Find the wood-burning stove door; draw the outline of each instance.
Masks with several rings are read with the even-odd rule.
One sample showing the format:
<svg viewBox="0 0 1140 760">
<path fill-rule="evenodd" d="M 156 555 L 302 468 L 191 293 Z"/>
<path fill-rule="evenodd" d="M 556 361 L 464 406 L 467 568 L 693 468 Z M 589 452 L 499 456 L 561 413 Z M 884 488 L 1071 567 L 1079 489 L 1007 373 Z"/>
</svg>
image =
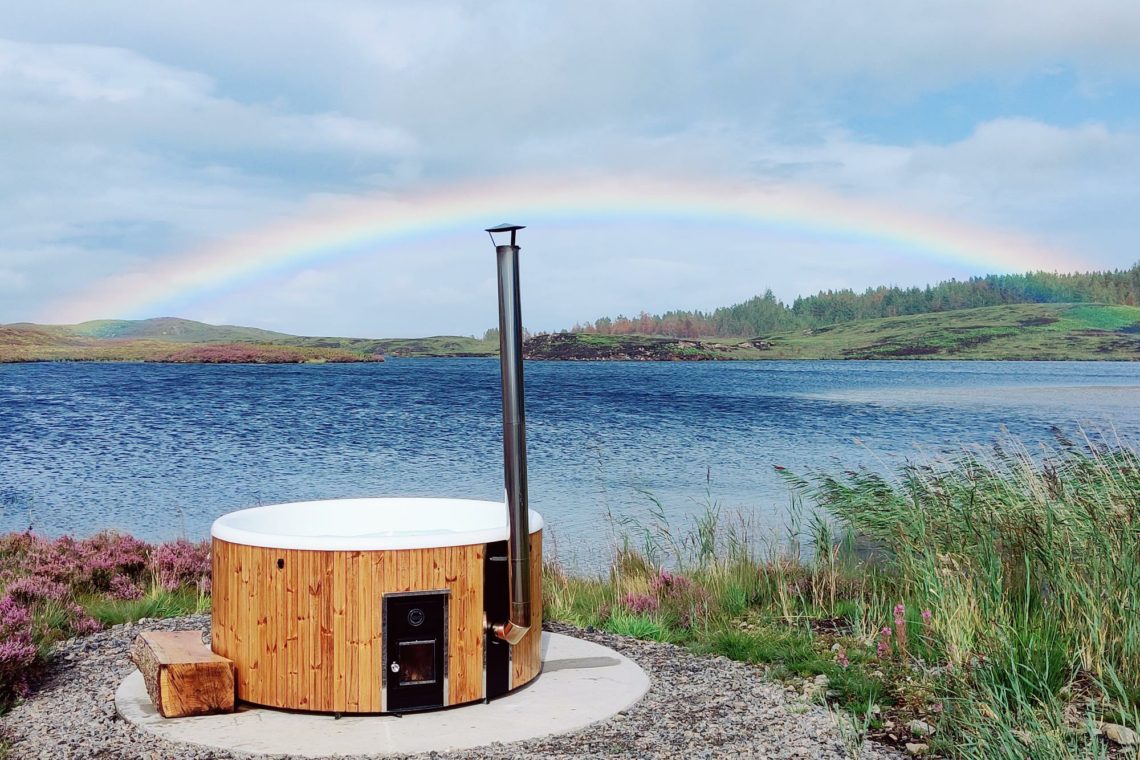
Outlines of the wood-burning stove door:
<svg viewBox="0 0 1140 760">
<path fill-rule="evenodd" d="M 447 683 L 447 618 L 449 591 L 441 591 L 386 594 L 383 601 L 384 662 L 383 681 L 386 699 L 384 709 L 388 712 L 401 712 L 446 707 Z"/>
</svg>

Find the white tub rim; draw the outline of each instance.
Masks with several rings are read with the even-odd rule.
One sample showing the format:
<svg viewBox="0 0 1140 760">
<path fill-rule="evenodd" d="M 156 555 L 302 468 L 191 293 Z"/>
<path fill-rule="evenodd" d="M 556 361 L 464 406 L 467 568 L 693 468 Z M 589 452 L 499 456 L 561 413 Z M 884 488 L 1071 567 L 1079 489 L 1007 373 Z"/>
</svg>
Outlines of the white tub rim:
<svg viewBox="0 0 1140 760">
<path fill-rule="evenodd" d="M 368 551 L 426 549 L 483 544 L 506 540 L 509 533 L 508 514 L 505 502 L 454 498 L 417 497 L 371 497 L 288 502 L 238 510 L 218 517 L 211 526 L 212 537 L 229 543 L 267 548 L 322 551 Z M 414 510 L 414 515 L 402 514 L 399 519 L 411 520 L 414 529 L 398 530 L 391 527 L 393 509 Z M 545 520 L 532 508 L 529 512 L 529 529 L 532 534 L 542 530 Z M 318 521 L 324 517 L 326 524 L 333 509 L 339 512 L 332 518 L 333 530 L 321 534 Z M 311 529 L 303 530 L 307 525 L 286 530 L 270 530 L 269 525 L 288 526 L 300 523 L 310 519 Z M 346 530 L 344 520 L 352 516 L 376 522 L 357 523 L 352 529 Z"/>
</svg>

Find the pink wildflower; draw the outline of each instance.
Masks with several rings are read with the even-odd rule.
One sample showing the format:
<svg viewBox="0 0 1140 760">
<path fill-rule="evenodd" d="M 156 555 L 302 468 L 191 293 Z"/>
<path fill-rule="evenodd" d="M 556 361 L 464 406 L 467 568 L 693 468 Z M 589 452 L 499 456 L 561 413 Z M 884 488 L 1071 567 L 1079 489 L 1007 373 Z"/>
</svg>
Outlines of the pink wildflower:
<svg viewBox="0 0 1140 760">
<path fill-rule="evenodd" d="M 31 638 L 29 631 L 23 630 L 13 635 L 9 635 L 0 640 L 0 700 L 5 701 L 13 695 L 25 696 L 28 692 L 27 671 L 35 664 L 38 657 L 38 651 Z"/>
<path fill-rule="evenodd" d="M 37 649 L 27 636 L 7 638 L 0 642 L 0 661 L 4 666 L 17 665 L 28 666 L 33 662 L 37 654 Z"/>
<path fill-rule="evenodd" d="M 896 647 L 904 658 L 907 654 L 908 633 L 905 615 L 905 605 L 900 603 L 895 606 L 893 612 L 894 618 Z"/>
<path fill-rule="evenodd" d="M 168 590 L 175 590 L 184 585 L 196 583 L 202 577 L 210 573 L 209 545 L 204 543 L 195 544 L 180 538 L 179 540 L 162 544 L 155 549 L 152 559 L 158 582 L 161 587 Z"/>
<path fill-rule="evenodd" d="M 657 574 L 650 582 L 650 591 L 656 594 L 673 595 L 686 591 L 692 587 L 692 581 L 685 576 L 673 574 L 663 568 Z"/>
<path fill-rule="evenodd" d="M 128 601 L 140 599 L 144 593 L 142 588 L 128 577 L 123 575 L 116 575 L 111 579 L 110 586 L 110 593 L 115 599 Z"/>
<path fill-rule="evenodd" d="M 0 634 L 0 638 L 7 638 L 30 627 L 31 617 L 29 610 L 10 595 L 6 595 L 0 601 Z"/>
<path fill-rule="evenodd" d="M 924 624 L 929 624 L 932 618 L 932 613 L 930 609 L 924 609 L 921 613 L 922 621 L 923 619 Z"/>
<path fill-rule="evenodd" d="M 34 576 L 29 576 L 18 579 L 7 586 L 8 595 L 20 602 L 27 604 L 42 600 L 47 601 L 63 602 L 71 596 L 70 588 L 62 583 L 42 577 Z"/>
<path fill-rule="evenodd" d="M 629 594 L 623 599 L 622 603 L 629 611 L 635 614 L 644 614 L 657 612 L 659 608 L 660 604 L 657 598 L 651 595 L 637 594 Z"/>
<path fill-rule="evenodd" d="M 877 645 L 876 650 L 877 655 L 881 660 L 891 653 L 890 644 L 890 639 L 892 631 L 889 627 L 884 627 L 879 631 L 880 639 Z"/>
<path fill-rule="evenodd" d="M 82 607 L 74 603 L 69 603 L 64 608 L 67 615 L 67 627 L 73 635 L 86 635 L 102 630 L 102 624 L 90 617 Z"/>
<path fill-rule="evenodd" d="M 850 666 L 850 662 L 847 656 L 846 652 L 844 648 L 840 647 L 837 652 L 836 658 L 841 667 L 846 668 Z"/>
</svg>

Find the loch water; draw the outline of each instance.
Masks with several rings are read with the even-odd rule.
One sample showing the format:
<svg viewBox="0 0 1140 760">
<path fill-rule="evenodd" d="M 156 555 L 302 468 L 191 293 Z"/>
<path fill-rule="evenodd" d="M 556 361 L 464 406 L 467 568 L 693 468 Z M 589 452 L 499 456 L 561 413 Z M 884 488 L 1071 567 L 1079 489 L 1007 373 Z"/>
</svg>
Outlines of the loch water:
<svg viewBox="0 0 1140 760">
<path fill-rule="evenodd" d="M 206 537 L 214 517 L 237 508 L 285 501 L 367 496 L 436 496 L 494 499 L 502 497 L 499 367 L 495 359 L 405 359 L 373 364 L 275 365 L 0 364 L 0 531 L 31 529 L 51 536 L 117 529 L 151 540 Z M 530 505 L 544 514 L 561 560 L 592 565 L 613 533 L 609 516 L 646 515 L 656 498 L 670 520 L 680 526 L 713 500 L 724 510 L 743 510 L 777 534 L 786 522 L 791 493 L 775 466 L 799 473 L 869 467 L 885 470 L 1015 436 L 1029 447 L 1053 443 L 1053 430 L 1135 444 L 1140 434 L 1140 364 L 1073 362 L 875 362 L 774 361 L 718 363 L 526 362 Z"/>
</svg>

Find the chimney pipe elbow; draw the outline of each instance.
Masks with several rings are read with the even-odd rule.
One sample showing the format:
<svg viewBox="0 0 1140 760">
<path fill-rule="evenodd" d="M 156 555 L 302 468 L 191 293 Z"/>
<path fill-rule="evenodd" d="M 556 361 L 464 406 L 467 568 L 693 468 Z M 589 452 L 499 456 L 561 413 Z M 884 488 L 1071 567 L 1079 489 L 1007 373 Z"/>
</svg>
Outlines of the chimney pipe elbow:
<svg viewBox="0 0 1140 760">
<path fill-rule="evenodd" d="M 526 635 L 531 630 L 529 626 L 516 625 L 509 620 L 505 622 L 493 625 L 493 632 L 496 637 L 507 642 L 512 646 L 517 645 Z"/>
</svg>

